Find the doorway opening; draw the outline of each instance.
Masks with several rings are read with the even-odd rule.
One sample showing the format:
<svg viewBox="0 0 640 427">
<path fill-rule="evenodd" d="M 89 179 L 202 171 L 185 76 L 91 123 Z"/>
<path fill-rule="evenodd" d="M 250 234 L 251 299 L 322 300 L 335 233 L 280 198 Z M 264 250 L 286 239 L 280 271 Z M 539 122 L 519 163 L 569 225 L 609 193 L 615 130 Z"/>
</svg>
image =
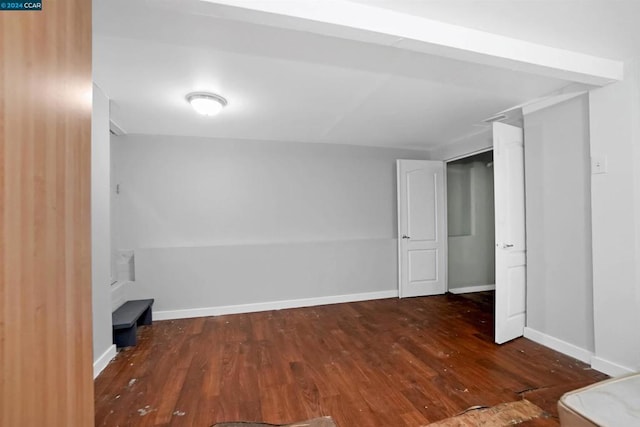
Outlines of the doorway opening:
<svg viewBox="0 0 640 427">
<path fill-rule="evenodd" d="M 495 218 L 493 149 L 449 162 L 446 165 L 447 183 L 448 267 L 448 291 L 455 294 L 462 294 L 495 290 Z"/>
</svg>

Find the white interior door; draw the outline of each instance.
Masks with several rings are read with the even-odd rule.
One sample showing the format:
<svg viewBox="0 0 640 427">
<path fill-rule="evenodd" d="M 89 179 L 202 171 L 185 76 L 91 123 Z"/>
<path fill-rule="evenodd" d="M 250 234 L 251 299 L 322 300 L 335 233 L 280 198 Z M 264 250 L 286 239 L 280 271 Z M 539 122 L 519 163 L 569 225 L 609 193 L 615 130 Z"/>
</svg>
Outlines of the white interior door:
<svg viewBox="0 0 640 427">
<path fill-rule="evenodd" d="M 399 292 L 400 297 L 406 297 L 442 294 L 446 291 L 445 271 L 446 261 L 446 228 L 444 184 L 444 163 L 437 161 L 407 160 L 397 160 L 398 188 L 398 216 Z"/>
<path fill-rule="evenodd" d="M 494 163 L 495 221 L 496 244 L 495 257 L 496 268 L 495 327 L 495 341 L 500 344 L 523 335 L 525 323 L 526 273 L 525 211 L 524 182 L 524 150 L 522 129 L 501 123 L 493 122 Z"/>
</svg>

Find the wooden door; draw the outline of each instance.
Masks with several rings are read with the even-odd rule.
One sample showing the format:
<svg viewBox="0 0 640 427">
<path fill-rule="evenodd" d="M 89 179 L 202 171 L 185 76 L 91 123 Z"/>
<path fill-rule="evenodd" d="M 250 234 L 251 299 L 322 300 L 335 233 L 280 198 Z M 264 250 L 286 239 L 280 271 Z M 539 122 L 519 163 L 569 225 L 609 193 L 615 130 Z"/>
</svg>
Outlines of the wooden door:
<svg viewBox="0 0 640 427">
<path fill-rule="evenodd" d="M 93 425 L 92 337 L 90 253 L 91 37 L 91 1 L 79 0 L 51 1 L 44 0 L 42 11 L 0 11 L 0 344 L 0 426 L 53 426 L 84 427 Z"/>
</svg>

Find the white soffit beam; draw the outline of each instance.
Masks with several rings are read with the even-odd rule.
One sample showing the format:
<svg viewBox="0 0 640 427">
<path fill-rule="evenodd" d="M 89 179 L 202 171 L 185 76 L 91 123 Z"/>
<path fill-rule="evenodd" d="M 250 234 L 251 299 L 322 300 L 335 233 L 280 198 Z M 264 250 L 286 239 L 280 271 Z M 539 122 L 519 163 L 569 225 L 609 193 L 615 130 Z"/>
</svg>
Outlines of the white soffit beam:
<svg viewBox="0 0 640 427">
<path fill-rule="evenodd" d="M 582 92 L 578 92 L 552 96 L 543 99 L 536 102 L 533 102 L 522 107 L 522 114 L 525 116 L 535 112 L 552 106 L 566 101 L 578 97 L 589 92 L 583 90 Z"/>
<path fill-rule="evenodd" d="M 231 19 L 361 41 L 446 57 L 459 60 L 514 70 L 591 85 L 601 86 L 623 79 L 623 62 L 588 55 L 533 43 L 427 19 L 345 0 L 201 0 L 202 2 L 232 7 L 214 11 L 215 15 Z M 155 0 L 168 4 L 173 0 Z"/>
<path fill-rule="evenodd" d="M 496 114 L 510 114 L 512 111 L 521 110 L 522 114 L 526 115 L 579 96 L 588 93 L 590 88 L 588 85 L 578 84 L 571 84 L 554 93 L 519 104 L 499 112 Z"/>
</svg>

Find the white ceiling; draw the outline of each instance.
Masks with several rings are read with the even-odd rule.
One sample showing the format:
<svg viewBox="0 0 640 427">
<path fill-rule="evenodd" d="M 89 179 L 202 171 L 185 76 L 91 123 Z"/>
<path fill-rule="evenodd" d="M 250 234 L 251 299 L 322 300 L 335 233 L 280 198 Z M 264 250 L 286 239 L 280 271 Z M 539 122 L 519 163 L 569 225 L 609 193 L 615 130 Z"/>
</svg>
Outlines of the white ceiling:
<svg viewBox="0 0 640 427">
<path fill-rule="evenodd" d="M 96 0 L 94 4 L 94 80 L 114 102 L 113 116 L 116 122 L 129 133 L 188 135 L 224 138 L 331 143 L 429 149 L 478 131 L 482 119 L 510 107 L 558 90 L 571 82 L 418 53 L 391 47 L 231 20 L 207 13 L 209 5 L 195 0 L 183 0 L 182 4 L 196 6 L 177 9 L 160 0 Z M 471 14 L 454 13 L 463 3 L 475 8 L 481 3 L 489 3 L 487 18 L 474 24 L 491 26 L 500 1 L 488 2 L 473 1 L 417 2 L 397 0 L 382 6 L 414 13 L 444 20 L 452 10 L 450 20 L 472 18 Z M 216 118 L 197 116 L 183 97 L 191 91 L 212 91 L 227 97 L 230 105 Z M 623 47 L 609 55 L 570 46 L 572 37 L 558 37 L 559 46 L 605 57 L 621 58 Z M 515 11 L 505 17 L 511 23 L 496 27 L 506 35 L 509 28 L 515 28 Z M 516 3 L 530 5 L 550 2 L 531 0 Z"/>
<path fill-rule="evenodd" d="M 353 2 L 377 6 L 434 20 L 546 45 L 611 59 L 624 60 L 640 56 L 640 0 L 350 0 Z"/>
</svg>

